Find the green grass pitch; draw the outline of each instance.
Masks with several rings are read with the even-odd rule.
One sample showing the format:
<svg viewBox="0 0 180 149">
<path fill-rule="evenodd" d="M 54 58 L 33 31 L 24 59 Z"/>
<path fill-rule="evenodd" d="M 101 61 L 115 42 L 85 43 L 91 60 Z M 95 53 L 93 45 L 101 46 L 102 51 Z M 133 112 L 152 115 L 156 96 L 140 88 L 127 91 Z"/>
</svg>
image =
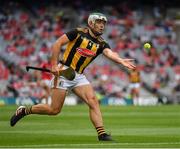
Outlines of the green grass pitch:
<svg viewBox="0 0 180 149">
<path fill-rule="evenodd" d="M 26 117 L 19 121 L 15 127 L 10 127 L 9 122 L 10 117 L 14 112 L 17 106 L 4 106 L 0 107 L 0 148 L 180 148 L 180 106 L 176 105 L 177 106 L 141 106 L 143 107 L 135 106 L 137 107 L 129 106 L 101 106 L 101 108 L 103 115 L 105 127 L 107 132 L 112 134 L 115 141 L 113 142 L 101 142 L 97 141 L 96 132 L 91 123 L 88 116 L 88 107 L 85 105 L 79 105 L 77 106 L 64 106 L 61 114 L 55 116 L 51 116 L 31 115 Z"/>
</svg>

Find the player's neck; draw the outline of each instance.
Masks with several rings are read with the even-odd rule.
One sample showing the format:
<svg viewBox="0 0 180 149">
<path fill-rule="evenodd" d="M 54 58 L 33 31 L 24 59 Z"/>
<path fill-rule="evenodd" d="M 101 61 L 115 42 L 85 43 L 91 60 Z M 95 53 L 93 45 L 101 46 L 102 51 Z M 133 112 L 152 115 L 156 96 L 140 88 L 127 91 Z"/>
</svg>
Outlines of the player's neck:
<svg viewBox="0 0 180 149">
<path fill-rule="evenodd" d="M 89 27 L 88 30 L 89 28 L 89 33 L 91 37 L 96 38 L 96 39 L 100 37 L 98 35 L 97 37 Z"/>
</svg>

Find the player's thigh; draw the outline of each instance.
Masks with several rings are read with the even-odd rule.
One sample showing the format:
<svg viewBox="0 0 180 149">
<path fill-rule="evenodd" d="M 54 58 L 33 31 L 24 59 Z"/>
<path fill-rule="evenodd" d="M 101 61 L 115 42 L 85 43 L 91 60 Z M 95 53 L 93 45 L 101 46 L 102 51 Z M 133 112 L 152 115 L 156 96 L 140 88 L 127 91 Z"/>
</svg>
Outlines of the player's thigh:
<svg viewBox="0 0 180 149">
<path fill-rule="evenodd" d="M 73 89 L 73 92 L 79 97 L 83 100 L 89 105 L 92 104 L 97 103 L 97 98 L 96 98 L 94 90 L 91 84 L 87 84 L 87 85 L 78 86 Z"/>
<path fill-rule="evenodd" d="M 55 109 L 58 109 L 56 108 L 61 109 L 64 103 L 64 102 L 66 95 L 66 90 L 65 89 L 61 89 L 55 88 L 57 89 L 52 88 L 51 91 L 51 100 L 52 98 L 51 107 Z"/>
</svg>

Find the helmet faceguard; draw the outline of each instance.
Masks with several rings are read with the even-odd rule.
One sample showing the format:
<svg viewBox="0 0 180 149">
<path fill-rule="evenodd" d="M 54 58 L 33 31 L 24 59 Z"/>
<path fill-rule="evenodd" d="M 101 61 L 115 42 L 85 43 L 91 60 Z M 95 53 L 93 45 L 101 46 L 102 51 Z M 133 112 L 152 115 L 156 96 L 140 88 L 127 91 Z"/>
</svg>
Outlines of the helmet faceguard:
<svg viewBox="0 0 180 149">
<path fill-rule="evenodd" d="M 105 22 L 107 22 L 107 19 L 105 15 L 101 13 L 91 13 L 88 18 L 88 24 L 91 29 L 96 36 L 102 35 L 102 32 L 98 32 L 94 30 L 94 27 L 96 20 L 101 20 Z"/>
</svg>

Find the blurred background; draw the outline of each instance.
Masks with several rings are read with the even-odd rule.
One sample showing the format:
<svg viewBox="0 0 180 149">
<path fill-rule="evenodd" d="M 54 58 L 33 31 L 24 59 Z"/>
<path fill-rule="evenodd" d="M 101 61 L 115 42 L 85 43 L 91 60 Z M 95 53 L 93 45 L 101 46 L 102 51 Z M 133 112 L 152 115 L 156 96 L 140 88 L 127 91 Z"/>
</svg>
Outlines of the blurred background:
<svg viewBox="0 0 180 149">
<path fill-rule="evenodd" d="M 136 71 L 130 72 L 106 59 L 103 55 L 95 60 L 95 62 L 88 67 L 85 72 L 87 77 L 92 83 L 100 103 L 104 105 L 148 105 L 171 104 L 180 104 L 180 7 L 177 0 L 167 1 L 163 0 L 104 0 L 93 1 L 81 0 L 27 0 L 21 0 L 13 1 L 7 0 L 5 1 L 0 1 L 0 106 L 9 104 L 26 105 L 33 105 L 41 102 L 50 104 L 50 95 L 48 85 L 52 76 L 46 73 L 42 73 L 35 71 L 31 71 L 27 73 L 25 69 L 26 65 L 30 65 L 40 67 L 51 68 L 49 61 L 51 54 L 51 47 L 57 38 L 73 28 L 86 26 L 89 13 L 94 12 L 99 12 L 103 13 L 107 16 L 108 21 L 103 38 L 108 41 L 113 51 L 118 52 L 121 58 L 133 58 L 137 67 Z M 80 99 L 69 92 L 65 104 L 70 105 L 82 104 Z M 144 49 L 143 44 L 147 42 L 151 43 L 152 49 Z M 65 50 L 64 46 L 61 53 Z"/>
</svg>

